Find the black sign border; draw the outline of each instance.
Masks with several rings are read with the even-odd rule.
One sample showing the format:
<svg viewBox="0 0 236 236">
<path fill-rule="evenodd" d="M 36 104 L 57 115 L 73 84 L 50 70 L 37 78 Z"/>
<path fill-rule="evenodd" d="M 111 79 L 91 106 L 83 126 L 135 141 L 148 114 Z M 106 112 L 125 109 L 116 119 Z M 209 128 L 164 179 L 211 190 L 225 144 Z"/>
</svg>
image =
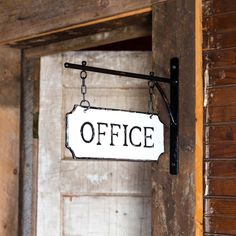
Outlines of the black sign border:
<svg viewBox="0 0 236 236">
<path fill-rule="evenodd" d="M 138 159 L 136 160 L 126 159 L 122 159 L 116 158 L 118 159 L 110 158 L 103 158 L 85 157 L 77 157 L 74 152 L 72 148 L 69 146 L 68 141 L 68 132 L 67 134 L 68 126 L 68 115 L 72 114 L 76 109 L 78 106 L 83 108 L 86 109 L 93 109 L 102 110 L 115 111 L 119 111 L 132 113 L 136 113 L 150 115 L 150 119 L 152 119 L 152 116 L 155 115 L 157 116 L 159 120 L 163 125 L 165 127 L 164 123 L 161 121 L 157 113 L 152 113 L 136 111 L 131 111 L 127 110 L 110 108 L 96 107 L 91 107 L 83 106 L 76 104 L 75 104 L 73 108 L 70 112 L 66 113 L 65 118 L 65 147 L 71 152 L 73 160 L 97 160 L 102 161 L 106 160 L 113 161 L 125 161 L 138 162 L 136 161 L 145 162 L 155 162 L 155 160 L 142 160 Z M 162 156 L 165 151 L 164 152 L 160 154 L 157 160 Z"/>
</svg>

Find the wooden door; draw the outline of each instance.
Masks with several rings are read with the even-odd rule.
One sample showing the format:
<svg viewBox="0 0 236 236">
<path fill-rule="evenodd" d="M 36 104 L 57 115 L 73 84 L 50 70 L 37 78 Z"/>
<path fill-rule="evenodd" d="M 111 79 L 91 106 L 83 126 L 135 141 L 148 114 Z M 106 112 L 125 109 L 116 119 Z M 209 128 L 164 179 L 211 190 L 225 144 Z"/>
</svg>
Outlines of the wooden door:
<svg viewBox="0 0 236 236">
<path fill-rule="evenodd" d="M 60 235 L 75 236 L 151 236 L 151 162 L 112 161 L 104 160 L 72 160 L 70 152 L 64 148 L 65 126 L 65 114 L 72 109 L 74 104 L 79 104 L 81 99 L 80 88 L 80 72 L 62 67 L 64 62 L 81 63 L 82 60 L 86 60 L 88 65 L 144 73 L 148 73 L 151 69 L 151 52 L 121 52 L 83 51 L 49 56 L 41 58 L 40 103 L 39 130 L 38 190 L 37 209 L 37 236 L 55 236 Z M 148 93 L 147 81 L 141 81 L 134 79 L 129 79 L 93 73 L 89 73 L 86 82 L 88 89 L 87 98 L 93 106 L 107 107 L 137 111 L 147 111 Z"/>
</svg>

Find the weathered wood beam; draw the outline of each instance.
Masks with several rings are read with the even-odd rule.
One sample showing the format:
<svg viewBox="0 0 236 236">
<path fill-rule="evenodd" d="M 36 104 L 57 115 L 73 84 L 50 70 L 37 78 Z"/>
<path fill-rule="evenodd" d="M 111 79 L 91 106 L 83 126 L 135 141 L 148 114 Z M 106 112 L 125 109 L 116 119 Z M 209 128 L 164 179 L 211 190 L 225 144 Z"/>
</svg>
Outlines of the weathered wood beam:
<svg viewBox="0 0 236 236">
<path fill-rule="evenodd" d="M 60 32 L 56 32 L 48 35 L 42 35 L 29 39 L 22 40 L 8 44 L 11 46 L 25 49 L 34 47 L 43 46 L 53 43 L 63 41 L 80 37 L 95 34 L 97 33 L 109 31 L 126 26 L 137 24 L 141 25 L 145 24 L 147 25 L 151 24 L 151 8 L 146 8 L 148 9 L 144 9 L 137 11 L 131 12 L 128 14 L 121 14 L 113 17 L 109 17 L 104 19 L 99 20 L 95 20 L 85 24 L 80 24 L 78 27 L 70 29 L 66 29 Z"/>
<path fill-rule="evenodd" d="M 39 94 L 38 95 L 39 79 L 39 74 L 40 62 L 39 58 L 33 59 L 26 59 L 23 52 L 22 61 L 22 101 L 21 112 L 22 116 L 21 135 L 21 180 L 20 203 L 20 211 L 19 218 L 20 224 L 19 235 L 35 235 L 34 233 L 36 221 L 36 206 L 37 184 L 37 139 L 34 139 L 34 124 L 37 125 L 37 113 Z"/>
<path fill-rule="evenodd" d="M 153 65 L 155 73 L 164 76 L 169 76 L 169 68 L 170 58 L 174 57 L 178 57 L 180 61 L 179 97 L 179 173 L 176 177 L 169 174 L 169 128 L 170 121 L 161 100 L 157 97 L 157 103 L 156 110 L 159 111 L 161 119 L 166 125 L 165 138 L 165 154 L 159 159 L 158 163 L 153 165 L 153 174 L 152 178 L 153 194 L 152 219 L 152 236 L 171 235 L 186 235 L 191 236 L 195 235 L 195 184 L 195 180 L 196 122 L 195 117 L 196 99 L 196 69 L 195 28 L 196 0 L 170 0 L 168 1 L 157 1 L 153 6 Z M 197 129 L 198 141 L 202 142 L 201 137 L 202 131 Z M 169 87 L 164 87 L 168 94 Z M 201 92 L 198 95 L 201 100 Z M 202 104 L 198 104 L 202 109 Z M 198 90 L 202 88 L 198 87 Z M 199 155 L 201 154 L 199 149 Z"/>
<path fill-rule="evenodd" d="M 148 24 L 140 24 L 138 25 L 133 25 L 121 27 L 113 30 L 94 34 L 80 37 L 75 39 L 66 40 L 66 41 L 52 43 L 47 45 L 28 49 L 25 50 L 25 54 L 27 58 L 38 57 L 68 51 L 75 50 L 79 50 L 104 45 L 117 42 L 134 38 L 142 37 L 151 35 L 151 24 L 147 25 Z"/>
<path fill-rule="evenodd" d="M 18 235 L 18 204 L 19 202 L 18 197 L 19 185 L 20 143 L 19 136 L 20 138 L 20 82 L 21 72 L 20 63 L 21 55 L 20 50 L 4 47 L 0 47 L 0 120 L 0 210 L 0 235 Z"/>
<path fill-rule="evenodd" d="M 152 11 L 150 10 L 151 0 L 144 1 L 142 0 L 123 0 L 119 1 L 115 0 L 93 0 L 81 1 L 73 0 L 63 1 L 65 0 L 51 1 L 44 0 L 42 1 L 2 1 L 0 4 L 0 29 L 1 35 L 0 44 L 7 44 L 30 39 L 52 35 L 59 33 L 104 22 L 109 20 L 127 17 L 127 16 L 139 14 L 142 12 Z"/>
</svg>

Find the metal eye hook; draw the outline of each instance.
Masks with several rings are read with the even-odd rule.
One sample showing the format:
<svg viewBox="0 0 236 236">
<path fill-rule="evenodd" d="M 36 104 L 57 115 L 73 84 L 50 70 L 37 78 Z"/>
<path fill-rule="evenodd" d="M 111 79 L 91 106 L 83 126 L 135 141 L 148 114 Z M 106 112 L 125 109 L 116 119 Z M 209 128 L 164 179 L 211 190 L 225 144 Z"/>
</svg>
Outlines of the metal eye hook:
<svg viewBox="0 0 236 236">
<path fill-rule="evenodd" d="M 85 108 L 84 111 L 85 112 L 90 109 L 90 102 L 87 100 L 83 100 L 80 102 L 80 106 L 84 107 Z"/>
<path fill-rule="evenodd" d="M 87 78 L 87 72 L 84 70 L 83 69 L 80 73 L 80 77 L 82 80 Z"/>
</svg>

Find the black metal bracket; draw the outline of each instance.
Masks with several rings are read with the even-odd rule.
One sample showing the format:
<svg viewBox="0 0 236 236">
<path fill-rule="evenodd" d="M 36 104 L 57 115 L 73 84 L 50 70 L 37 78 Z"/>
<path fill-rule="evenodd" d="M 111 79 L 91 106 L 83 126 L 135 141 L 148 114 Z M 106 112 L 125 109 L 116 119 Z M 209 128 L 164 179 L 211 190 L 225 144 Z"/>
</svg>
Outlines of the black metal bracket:
<svg viewBox="0 0 236 236">
<path fill-rule="evenodd" d="M 177 175 L 179 170 L 179 62 L 178 58 L 172 58 L 170 62 L 170 78 L 172 82 L 170 88 L 170 109 L 172 113 L 173 119 L 175 122 L 170 121 L 170 170 L 170 174 L 175 175 Z"/>
<path fill-rule="evenodd" d="M 179 95 L 179 58 L 172 58 L 170 61 L 170 78 L 154 76 L 152 72 L 148 75 L 134 73 L 114 70 L 95 67 L 87 66 L 84 60 L 81 65 L 69 63 L 67 62 L 64 64 L 65 68 L 78 69 L 78 70 L 95 72 L 100 73 L 128 77 L 145 80 L 153 81 L 155 86 L 160 93 L 163 99 L 170 117 L 170 174 L 174 175 L 178 175 L 179 165 L 179 158 L 178 137 L 179 127 L 178 123 Z M 158 82 L 166 83 L 170 84 L 170 104 L 164 91 Z"/>
</svg>

